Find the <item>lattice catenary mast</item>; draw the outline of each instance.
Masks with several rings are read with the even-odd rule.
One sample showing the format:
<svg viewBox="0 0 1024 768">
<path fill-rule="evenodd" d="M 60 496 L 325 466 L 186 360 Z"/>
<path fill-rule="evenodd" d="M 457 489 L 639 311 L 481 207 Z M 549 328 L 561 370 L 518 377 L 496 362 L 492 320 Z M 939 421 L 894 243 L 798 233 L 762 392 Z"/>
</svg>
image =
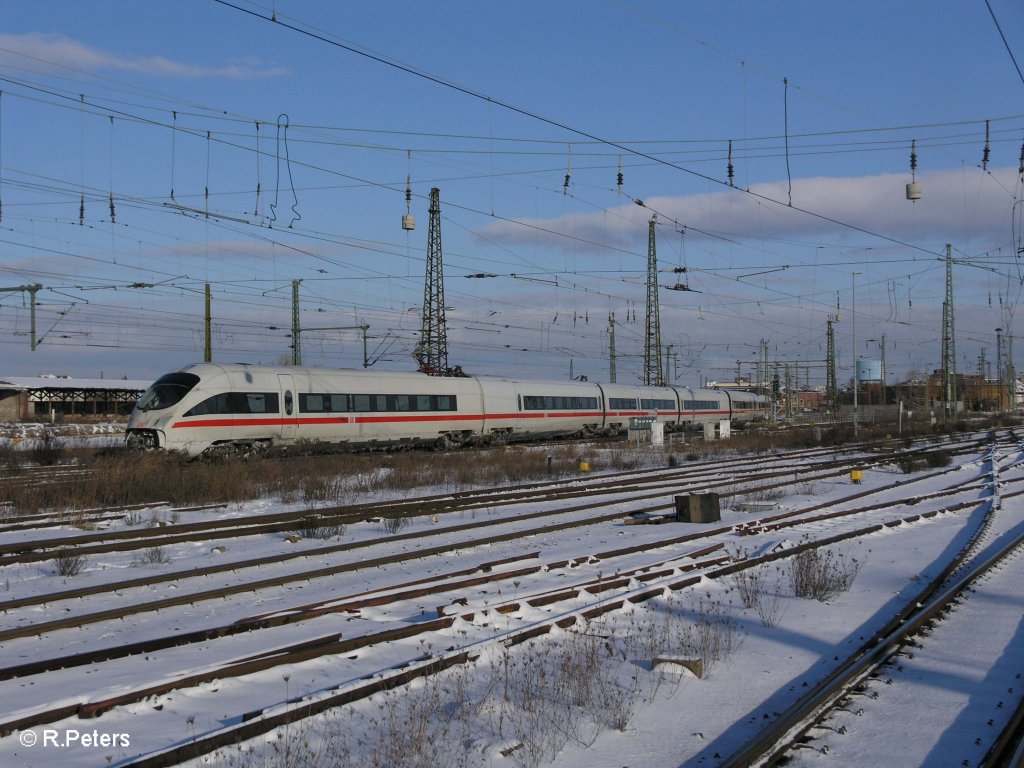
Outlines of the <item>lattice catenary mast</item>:
<svg viewBox="0 0 1024 768">
<path fill-rule="evenodd" d="M 413 354 L 419 365 L 419 371 L 434 376 L 449 375 L 443 275 L 443 264 L 440 223 L 439 188 L 431 188 L 430 197 L 426 270 L 420 339 Z"/>
<path fill-rule="evenodd" d="M 609 382 L 615 384 L 617 379 L 616 366 L 615 328 L 616 323 L 614 313 L 609 313 L 609 324 L 608 328 L 609 340 Z"/>
<path fill-rule="evenodd" d="M 833 324 L 840 319 L 835 315 L 829 315 L 827 322 L 826 374 L 826 389 L 825 393 L 827 410 L 831 413 L 835 413 L 838 390 L 836 372 L 836 360 L 834 330 Z"/>
<path fill-rule="evenodd" d="M 943 304 L 942 329 L 942 398 L 944 419 L 955 415 L 957 404 L 956 369 L 955 332 L 952 274 L 952 245 L 946 244 L 946 283 L 945 300 Z"/>
<path fill-rule="evenodd" d="M 643 381 L 645 385 L 662 386 L 664 382 L 661 358 L 660 316 L 658 290 L 658 275 L 655 230 L 657 215 L 651 217 L 649 225 L 649 241 L 647 269 L 646 319 Z"/>
</svg>

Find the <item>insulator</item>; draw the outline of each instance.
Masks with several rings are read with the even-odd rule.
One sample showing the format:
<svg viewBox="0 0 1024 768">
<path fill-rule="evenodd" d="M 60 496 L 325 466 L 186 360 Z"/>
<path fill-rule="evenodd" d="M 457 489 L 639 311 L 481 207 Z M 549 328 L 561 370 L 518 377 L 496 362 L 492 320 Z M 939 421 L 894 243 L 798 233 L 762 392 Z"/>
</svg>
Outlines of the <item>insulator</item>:
<svg viewBox="0 0 1024 768">
<path fill-rule="evenodd" d="M 1021 151 L 1019 161 L 1019 174 L 1024 175 L 1024 143 L 1022 143 Z"/>
<path fill-rule="evenodd" d="M 619 160 L 619 164 L 617 178 L 617 184 L 619 193 L 621 194 L 624 180 L 622 168 L 622 158 L 620 155 Z"/>
<path fill-rule="evenodd" d="M 80 226 L 84 225 L 84 219 L 85 207 L 84 194 L 82 194 L 80 199 L 79 222 Z"/>
<path fill-rule="evenodd" d="M 569 155 L 567 167 L 563 187 L 563 193 L 566 194 L 569 186 L 571 176 L 572 158 L 572 146 L 570 143 L 569 148 Z"/>
<path fill-rule="evenodd" d="M 728 147 L 728 153 L 727 172 L 728 182 L 730 187 L 734 186 L 734 166 L 732 160 L 732 140 L 729 140 Z"/>
<path fill-rule="evenodd" d="M 109 198 L 110 218 L 112 224 L 116 223 L 115 210 L 114 200 L 111 192 Z"/>
<path fill-rule="evenodd" d="M 910 158 L 910 166 L 912 173 L 912 178 L 916 170 L 917 165 L 916 144 L 916 140 L 912 140 L 912 146 Z"/>
<path fill-rule="evenodd" d="M 405 191 L 405 200 L 407 204 L 407 212 L 411 204 L 412 193 L 411 192 L 411 176 L 407 176 L 407 187 Z"/>
<path fill-rule="evenodd" d="M 985 145 L 983 151 L 982 166 L 983 170 L 987 170 L 987 166 L 990 155 L 990 141 L 989 120 L 986 120 L 986 136 Z"/>
</svg>

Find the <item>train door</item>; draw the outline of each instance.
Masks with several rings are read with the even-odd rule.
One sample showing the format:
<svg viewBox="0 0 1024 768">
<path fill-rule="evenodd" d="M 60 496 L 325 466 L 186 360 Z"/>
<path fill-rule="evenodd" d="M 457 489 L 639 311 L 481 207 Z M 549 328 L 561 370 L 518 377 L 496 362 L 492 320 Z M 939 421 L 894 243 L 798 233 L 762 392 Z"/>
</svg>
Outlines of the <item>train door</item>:
<svg viewBox="0 0 1024 768">
<path fill-rule="evenodd" d="M 278 374 L 282 410 L 281 435 L 282 440 L 294 440 L 296 435 L 298 402 L 294 387 L 292 374 Z"/>
</svg>

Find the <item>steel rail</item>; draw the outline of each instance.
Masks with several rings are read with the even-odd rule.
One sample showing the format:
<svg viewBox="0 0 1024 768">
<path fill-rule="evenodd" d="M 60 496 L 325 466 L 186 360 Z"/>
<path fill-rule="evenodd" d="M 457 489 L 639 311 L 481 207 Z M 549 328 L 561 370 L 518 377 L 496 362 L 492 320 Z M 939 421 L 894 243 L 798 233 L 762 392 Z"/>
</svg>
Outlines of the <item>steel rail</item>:
<svg viewBox="0 0 1024 768">
<path fill-rule="evenodd" d="M 746 768 L 753 765 L 766 766 L 775 765 L 798 739 L 818 723 L 825 714 L 854 686 L 880 664 L 892 656 L 903 642 L 946 609 L 965 589 L 1024 544 L 1024 531 L 1020 531 L 983 560 L 974 564 L 945 588 L 939 591 L 943 575 L 931 583 L 937 588 L 931 595 L 910 602 L 912 611 L 898 620 L 898 626 L 889 625 L 860 648 L 809 692 L 781 715 L 774 723 L 720 763 L 720 768 Z M 944 575 L 953 569 L 946 568 Z"/>
<path fill-rule="evenodd" d="M 702 578 L 716 578 L 781 557 L 787 557 L 815 546 L 827 546 L 838 541 L 875 532 L 881 529 L 920 519 L 924 515 L 914 515 L 907 518 L 796 546 L 781 554 L 773 553 L 747 563 L 718 567 L 690 575 L 673 574 L 593 602 L 536 622 L 526 628 L 511 630 L 491 639 L 472 642 L 469 646 L 451 649 L 438 657 L 426 657 L 383 670 L 373 676 L 373 682 L 343 685 L 326 694 L 302 697 L 270 707 L 242 714 L 240 725 L 226 727 L 186 743 L 180 743 L 153 753 L 126 760 L 123 765 L 138 768 L 163 768 L 202 756 L 221 747 L 264 734 L 276 728 L 364 698 L 378 692 L 391 689 L 421 676 L 425 676 L 474 660 L 486 645 L 498 643 L 508 648 L 547 633 L 556 627 L 567 628 L 582 619 L 591 619 L 623 607 L 627 602 L 638 604 L 663 594 L 666 589 L 676 591 L 698 584 Z M 508 604 L 504 609 L 514 611 L 522 601 L 534 605 L 529 599 Z M 573 594 L 559 594 L 556 599 L 572 599 Z M 542 596 L 535 605 L 546 604 Z M 474 616 L 470 612 L 461 618 Z"/>
</svg>

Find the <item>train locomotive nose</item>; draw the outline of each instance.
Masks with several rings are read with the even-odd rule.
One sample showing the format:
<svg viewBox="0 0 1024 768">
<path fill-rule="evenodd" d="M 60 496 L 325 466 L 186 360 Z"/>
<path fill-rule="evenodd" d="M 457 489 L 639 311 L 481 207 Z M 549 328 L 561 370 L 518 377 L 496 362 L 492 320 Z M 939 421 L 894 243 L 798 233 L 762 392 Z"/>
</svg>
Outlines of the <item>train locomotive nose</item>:
<svg viewBox="0 0 1024 768">
<path fill-rule="evenodd" d="M 159 445 L 159 441 L 155 431 L 147 429 L 128 429 L 126 437 L 126 443 L 129 448 L 138 449 L 156 449 Z"/>
</svg>

